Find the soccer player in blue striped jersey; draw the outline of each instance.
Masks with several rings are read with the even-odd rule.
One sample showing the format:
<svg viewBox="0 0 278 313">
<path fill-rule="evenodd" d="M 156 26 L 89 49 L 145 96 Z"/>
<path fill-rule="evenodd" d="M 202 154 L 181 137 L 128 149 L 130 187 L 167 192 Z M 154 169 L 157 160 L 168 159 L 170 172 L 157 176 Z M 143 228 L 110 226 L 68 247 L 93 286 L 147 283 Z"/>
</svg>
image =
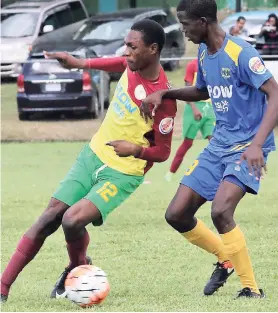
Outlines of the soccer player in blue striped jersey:
<svg viewBox="0 0 278 313">
<path fill-rule="evenodd" d="M 164 98 L 176 99 L 184 101 L 199 101 L 211 98 L 216 116 L 216 126 L 214 130 L 213 137 L 208 145 L 185 173 L 177 192 L 166 212 L 166 219 L 168 223 L 191 243 L 218 257 L 216 267 L 204 289 L 205 295 L 211 295 L 223 285 L 234 270 L 240 278 L 242 288 L 237 297 L 256 298 L 263 298 L 264 294 L 257 284 L 243 233 L 234 220 L 234 212 L 239 202 L 246 193 L 257 194 L 269 152 L 275 150 L 273 130 L 278 120 L 278 86 L 272 75 L 266 68 L 263 61 L 257 51 L 250 45 L 238 37 L 233 37 L 225 33 L 217 23 L 217 6 L 215 0 L 181 0 L 177 8 L 178 17 L 186 37 L 195 44 L 199 44 L 197 84 L 193 87 L 186 87 L 181 89 L 163 90 L 152 94 L 143 101 L 141 108 L 143 114 L 147 117 L 150 113 L 149 106 L 154 104 L 153 116 Z M 213 201 L 211 214 L 213 222 L 220 236 L 216 235 L 201 221 L 194 216 L 197 211 L 207 201 Z"/>
</svg>

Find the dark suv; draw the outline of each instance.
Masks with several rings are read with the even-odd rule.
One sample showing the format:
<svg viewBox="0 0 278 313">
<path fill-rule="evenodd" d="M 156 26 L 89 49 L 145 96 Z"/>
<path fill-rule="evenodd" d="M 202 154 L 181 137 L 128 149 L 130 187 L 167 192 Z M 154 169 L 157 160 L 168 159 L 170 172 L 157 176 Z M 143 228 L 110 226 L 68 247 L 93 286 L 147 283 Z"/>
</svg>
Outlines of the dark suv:
<svg viewBox="0 0 278 313">
<path fill-rule="evenodd" d="M 98 14 L 88 19 L 78 30 L 74 35 L 73 38 L 75 40 L 88 42 L 97 54 L 99 56 L 122 55 L 124 51 L 123 41 L 133 23 L 146 18 L 158 22 L 164 29 L 166 36 L 166 42 L 161 55 L 162 58 L 177 57 L 183 56 L 185 51 L 185 41 L 179 23 L 169 9 L 153 8 L 132 8 L 134 9 L 119 10 L 119 11 L 107 14 Z M 174 70 L 178 63 L 176 60 L 162 62 L 166 69 L 170 70 Z"/>
</svg>

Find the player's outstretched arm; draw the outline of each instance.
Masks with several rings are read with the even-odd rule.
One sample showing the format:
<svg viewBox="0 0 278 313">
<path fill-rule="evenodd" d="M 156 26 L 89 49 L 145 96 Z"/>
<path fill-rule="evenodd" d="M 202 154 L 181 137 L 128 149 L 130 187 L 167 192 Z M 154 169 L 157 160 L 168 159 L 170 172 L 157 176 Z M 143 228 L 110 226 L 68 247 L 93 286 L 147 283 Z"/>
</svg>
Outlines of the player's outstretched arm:
<svg viewBox="0 0 278 313">
<path fill-rule="evenodd" d="M 127 66 L 126 61 L 124 57 L 99 58 L 85 59 L 79 59 L 74 57 L 66 52 L 59 52 L 51 53 L 44 51 L 45 58 L 58 60 L 61 65 L 65 68 L 70 69 L 74 68 L 83 69 L 92 69 L 101 70 L 109 72 L 124 72 Z"/>
<path fill-rule="evenodd" d="M 150 95 L 143 100 L 140 109 L 141 114 L 145 119 L 146 121 L 154 116 L 155 116 L 157 110 L 161 104 L 163 99 L 168 99 L 179 100 L 189 102 L 195 102 L 209 99 L 209 95 L 207 89 L 199 89 L 195 86 L 190 87 L 186 87 L 178 89 L 164 90 L 160 90 Z M 150 111 L 150 106 L 154 106 L 152 111 Z"/>
<path fill-rule="evenodd" d="M 86 67 L 86 59 L 79 59 L 74 57 L 66 52 L 56 52 L 52 53 L 45 51 L 44 50 L 44 55 L 46 59 L 55 59 L 65 68 L 70 69 L 74 68 L 83 69 Z"/>
</svg>

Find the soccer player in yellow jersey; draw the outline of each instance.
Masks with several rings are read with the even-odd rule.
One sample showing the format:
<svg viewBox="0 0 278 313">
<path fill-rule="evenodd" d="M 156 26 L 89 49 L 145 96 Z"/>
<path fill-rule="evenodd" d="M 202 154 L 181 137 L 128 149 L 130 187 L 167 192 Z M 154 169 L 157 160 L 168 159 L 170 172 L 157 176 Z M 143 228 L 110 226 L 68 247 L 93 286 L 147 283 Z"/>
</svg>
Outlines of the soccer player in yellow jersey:
<svg viewBox="0 0 278 313">
<path fill-rule="evenodd" d="M 52 234 L 62 225 L 66 240 L 70 263 L 58 280 L 51 294 L 51 298 L 66 297 L 64 282 L 70 270 L 79 265 L 91 263 L 91 259 L 86 256 L 89 242 L 89 235 L 85 227 L 89 224 L 101 225 L 109 213 L 117 207 L 136 190 L 143 181 L 144 174 L 149 170 L 154 162 L 163 162 L 168 158 L 170 153 L 174 119 L 176 112 L 176 101 L 166 99 L 154 119 L 147 122 L 141 117 L 139 108 L 143 99 L 148 95 L 160 89 L 169 89 L 169 84 L 165 74 L 160 64 L 160 53 L 166 40 L 163 28 L 156 22 L 149 20 L 143 20 L 134 24 L 125 40 L 126 48 L 125 57 L 120 57 L 100 59 L 77 59 L 64 52 L 45 53 L 46 57 L 56 59 L 66 68 L 92 68 L 110 71 L 124 72 L 117 86 L 105 119 L 98 131 L 93 137 L 90 143 L 83 148 L 74 164 L 51 199 L 46 209 L 38 219 L 22 237 L 1 278 L 1 303 L 7 300 L 10 288 L 20 272 L 37 254 L 48 236 Z"/>
</svg>

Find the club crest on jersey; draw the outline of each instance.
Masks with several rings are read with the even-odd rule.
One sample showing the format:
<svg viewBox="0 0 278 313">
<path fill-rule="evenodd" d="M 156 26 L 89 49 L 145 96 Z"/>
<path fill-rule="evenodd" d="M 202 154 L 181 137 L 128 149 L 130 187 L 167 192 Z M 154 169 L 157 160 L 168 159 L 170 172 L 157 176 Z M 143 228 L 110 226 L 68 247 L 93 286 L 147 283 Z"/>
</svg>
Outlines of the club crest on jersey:
<svg viewBox="0 0 278 313">
<path fill-rule="evenodd" d="M 249 67 L 253 73 L 254 72 L 256 74 L 264 74 L 266 72 L 266 68 L 265 66 L 259 57 L 252 57 L 249 61 Z"/>
<path fill-rule="evenodd" d="M 163 134 L 167 134 L 171 132 L 173 128 L 174 120 L 172 117 L 169 117 L 162 119 L 159 125 L 159 131 Z"/>
<path fill-rule="evenodd" d="M 222 68 L 221 71 L 221 76 L 225 79 L 227 79 L 231 77 L 231 72 L 229 68 Z"/>
<path fill-rule="evenodd" d="M 145 99 L 147 95 L 145 90 L 142 84 L 138 85 L 137 85 L 134 91 L 135 98 L 138 100 L 143 100 Z"/>
</svg>

